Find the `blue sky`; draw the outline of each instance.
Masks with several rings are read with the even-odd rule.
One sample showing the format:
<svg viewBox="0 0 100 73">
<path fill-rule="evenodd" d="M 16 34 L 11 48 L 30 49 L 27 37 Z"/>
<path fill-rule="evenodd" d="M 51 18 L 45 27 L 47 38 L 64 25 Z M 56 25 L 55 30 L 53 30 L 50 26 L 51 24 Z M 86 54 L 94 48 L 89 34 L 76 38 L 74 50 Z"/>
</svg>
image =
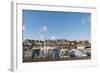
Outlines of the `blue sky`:
<svg viewBox="0 0 100 73">
<path fill-rule="evenodd" d="M 91 38 L 91 15 L 90 13 L 86 13 L 72 12 L 60 12 L 48 11 L 44 11 L 28 10 L 23 10 L 23 40 L 28 39 L 61 39 L 76 40 L 84 39 L 85 40 L 90 40 Z"/>
</svg>

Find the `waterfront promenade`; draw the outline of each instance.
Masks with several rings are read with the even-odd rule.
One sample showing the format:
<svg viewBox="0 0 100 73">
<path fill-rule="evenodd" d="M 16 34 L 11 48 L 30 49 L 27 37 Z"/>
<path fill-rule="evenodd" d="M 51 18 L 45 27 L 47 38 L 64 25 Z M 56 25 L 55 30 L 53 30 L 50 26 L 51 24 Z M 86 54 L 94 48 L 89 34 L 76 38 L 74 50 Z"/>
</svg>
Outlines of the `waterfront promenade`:
<svg viewBox="0 0 100 73">
<path fill-rule="evenodd" d="M 23 59 L 23 62 L 43 62 L 47 61 L 45 62 L 50 61 L 65 61 L 78 60 L 90 60 L 92 58 L 90 56 L 87 56 L 83 57 L 72 57 L 60 58 L 56 58 L 52 59 L 48 58 L 40 58 L 38 59 L 26 58 Z"/>
</svg>

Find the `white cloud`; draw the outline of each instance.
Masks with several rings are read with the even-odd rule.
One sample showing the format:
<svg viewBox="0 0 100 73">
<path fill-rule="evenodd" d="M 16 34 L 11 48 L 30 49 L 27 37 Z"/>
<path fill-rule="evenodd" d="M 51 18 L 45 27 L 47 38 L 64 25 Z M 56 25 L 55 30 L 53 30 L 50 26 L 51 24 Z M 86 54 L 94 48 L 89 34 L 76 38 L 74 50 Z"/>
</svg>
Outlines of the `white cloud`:
<svg viewBox="0 0 100 73">
<path fill-rule="evenodd" d="M 86 23 L 91 21 L 90 17 L 85 17 L 87 18 L 82 18 L 81 21 L 82 24 L 86 24 Z"/>
<path fill-rule="evenodd" d="M 25 26 L 23 24 L 22 29 L 24 32 L 25 30 Z"/>
<path fill-rule="evenodd" d="M 44 36 L 42 35 L 39 36 L 41 37 L 39 38 L 44 39 Z"/>
<path fill-rule="evenodd" d="M 49 31 L 48 30 L 47 26 L 43 26 L 41 27 L 40 28 L 38 34 L 39 34 L 39 38 L 43 40 L 45 39 L 45 32 Z"/>
<path fill-rule="evenodd" d="M 47 32 L 48 28 L 47 30 L 47 26 L 43 26 L 40 31 L 41 32 Z"/>
<path fill-rule="evenodd" d="M 54 40 L 57 38 L 54 36 L 52 36 L 51 39 Z"/>
</svg>

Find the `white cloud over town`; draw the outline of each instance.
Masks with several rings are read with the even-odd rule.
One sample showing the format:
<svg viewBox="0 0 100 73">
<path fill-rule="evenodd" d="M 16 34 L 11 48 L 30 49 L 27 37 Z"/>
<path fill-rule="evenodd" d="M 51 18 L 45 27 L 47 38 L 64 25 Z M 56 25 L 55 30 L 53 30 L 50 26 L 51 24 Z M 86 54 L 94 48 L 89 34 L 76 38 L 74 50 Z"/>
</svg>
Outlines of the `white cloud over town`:
<svg viewBox="0 0 100 73">
<path fill-rule="evenodd" d="M 24 32 L 25 30 L 25 26 L 23 24 L 22 29 Z"/>
<path fill-rule="evenodd" d="M 40 32 L 47 32 L 48 30 L 47 26 L 42 26 L 40 30 Z"/>
<path fill-rule="evenodd" d="M 45 31 L 46 33 L 48 30 L 47 26 L 43 26 L 41 27 L 40 28 L 38 34 L 39 32 L 39 38 L 43 40 L 44 38 Z"/>
<path fill-rule="evenodd" d="M 85 17 L 87 18 L 82 18 L 81 21 L 82 24 L 86 24 L 88 21 L 89 23 L 91 19 L 89 18 L 91 17 Z"/>
<path fill-rule="evenodd" d="M 54 40 L 57 38 L 54 36 L 52 36 L 51 39 Z"/>
<path fill-rule="evenodd" d="M 40 35 L 40 39 L 44 39 L 44 36 L 42 35 Z"/>
</svg>

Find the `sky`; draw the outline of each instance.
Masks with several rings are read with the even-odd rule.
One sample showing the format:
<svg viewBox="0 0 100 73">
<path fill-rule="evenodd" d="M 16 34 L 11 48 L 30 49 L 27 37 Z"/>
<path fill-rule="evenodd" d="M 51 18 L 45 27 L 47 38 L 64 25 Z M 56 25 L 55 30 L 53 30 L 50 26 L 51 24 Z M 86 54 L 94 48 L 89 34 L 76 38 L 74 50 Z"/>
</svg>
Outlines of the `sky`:
<svg viewBox="0 0 100 73">
<path fill-rule="evenodd" d="M 23 40 L 28 39 L 38 40 L 43 39 L 41 40 L 48 39 L 60 39 L 75 40 L 91 40 L 91 13 L 87 13 L 73 12 L 65 12 L 51 11 L 47 11 L 31 10 L 23 10 L 23 26 L 22 24 L 23 28 Z"/>
</svg>

